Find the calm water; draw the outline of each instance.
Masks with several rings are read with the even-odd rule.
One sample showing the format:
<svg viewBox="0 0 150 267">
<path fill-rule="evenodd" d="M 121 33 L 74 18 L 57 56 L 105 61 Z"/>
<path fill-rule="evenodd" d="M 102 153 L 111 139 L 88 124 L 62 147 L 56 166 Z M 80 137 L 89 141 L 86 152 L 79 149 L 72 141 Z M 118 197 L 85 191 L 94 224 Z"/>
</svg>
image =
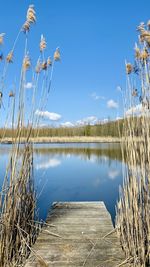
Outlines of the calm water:
<svg viewBox="0 0 150 267">
<path fill-rule="evenodd" d="M 122 172 L 121 153 L 119 144 L 95 144 L 45 144 L 35 145 L 34 150 L 34 164 L 35 186 L 37 192 L 39 212 L 40 218 L 45 219 L 48 211 L 53 201 L 104 201 L 107 208 L 110 212 L 113 220 L 115 215 L 115 204 L 118 197 L 118 189 L 120 184 L 122 184 Z M 11 147 L 10 145 L 1 145 L 0 148 L 0 178 L 0 182 L 2 185 L 3 178 L 8 161 L 8 157 Z"/>
</svg>

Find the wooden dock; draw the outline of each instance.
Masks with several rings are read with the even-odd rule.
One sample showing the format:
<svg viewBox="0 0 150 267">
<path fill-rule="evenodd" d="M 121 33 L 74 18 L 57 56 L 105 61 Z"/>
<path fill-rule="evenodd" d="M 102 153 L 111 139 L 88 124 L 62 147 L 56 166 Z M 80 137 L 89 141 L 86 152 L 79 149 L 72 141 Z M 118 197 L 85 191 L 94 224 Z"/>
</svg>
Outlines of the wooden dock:
<svg viewBox="0 0 150 267">
<path fill-rule="evenodd" d="M 53 204 L 52 208 L 48 215 L 46 223 L 38 237 L 37 241 L 33 247 L 33 251 L 26 263 L 25 267 L 67 267 L 65 266 L 72 267 L 116 267 L 125 260 L 115 233 L 107 236 L 106 235 L 113 230 L 113 227 L 110 215 L 103 202 L 58 202 Z M 42 263 L 43 258 L 46 264 Z"/>
</svg>

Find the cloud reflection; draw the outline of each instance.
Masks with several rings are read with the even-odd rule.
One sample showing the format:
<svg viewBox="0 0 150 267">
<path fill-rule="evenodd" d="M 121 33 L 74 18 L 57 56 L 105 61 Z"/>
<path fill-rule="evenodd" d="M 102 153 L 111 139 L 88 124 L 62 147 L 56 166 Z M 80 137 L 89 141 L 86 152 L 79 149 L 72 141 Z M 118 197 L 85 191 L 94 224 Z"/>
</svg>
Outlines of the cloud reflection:
<svg viewBox="0 0 150 267">
<path fill-rule="evenodd" d="M 110 170 L 108 172 L 108 177 L 113 180 L 114 179 L 119 175 L 119 171 L 114 169 Z"/>
<path fill-rule="evenodd" d="M 48 160 L 41 163 L 36 164 L 36 169 L 38 170 L 43 169 L 47 169 L 56 167 L 60 165 L 61 163 L 62 162 L 58 159 L 56 158 L 52 158 Z"/>
</svg>

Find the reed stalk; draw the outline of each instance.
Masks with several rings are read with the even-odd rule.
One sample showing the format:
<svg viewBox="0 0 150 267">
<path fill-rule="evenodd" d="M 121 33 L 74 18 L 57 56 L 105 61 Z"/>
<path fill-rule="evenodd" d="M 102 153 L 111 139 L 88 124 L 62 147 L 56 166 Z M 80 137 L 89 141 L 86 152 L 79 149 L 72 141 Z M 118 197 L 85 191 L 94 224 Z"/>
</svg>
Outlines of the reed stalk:
<svg viewBox="0 0 150 267">
<path fill-rule="evenodd" d="M 5 90 L 5 81 L 9 72 L 9 65 L 15 61 L 15 51 L 16 45 L 24 32 L 24 49 L 23 53 L 22 66 L 20 70 L 20 77 L 19 84 L 15 87 L 19 90 L 11 91 L 8 96 L 9 102 L 4 129 L 2 136 L 1 142 L 5 139 L 6 129 L 8 124 L 11 123 L 12 141 L 12 147 L 10 156 L 4 179 L 3 186 L 0 195 L 0 267 L 6 267 L 23 266 L 24 263 L 30 252 L 38 234 L 40 226 L 36 223 L 37 219 L 36 195 L 34 185 L 34 175 L 33 166 L 34 162 L 33 157 L 33 143 L 31 138 L 34 127 L 38 128 L 40 120 L 36 117 L 35 112 L 36 108 L 41 109 L 43 104 L 46 103 L 49 92 L 49 85 L 51 82 L 52 75 L 49 69 L 51 65 L 49 56 L 46 61 L 43 51 L 46 47 L 46 43 L 45 38 L 40 46 L 40 56 L 38 56 L 38 69 L 32 65 L 28 49 L 28 40 L 29 30 L 36 20 L 36 14 L 33 5 L 30 5 L 27 11 L 26 21 L 25 22 L 19 31 L 11 50 L 4 61 L 4 69 L 0 78 L 0 90 L 1 104 L 3 101 L 3 96 L 8 97 L 4 94 Z M 27 72 L 30 72 L 32 77 L 33 91 L 31 102 L 32 110 L 28 110 L 26 98 L 26 94 Z M 42 101 L 40 105 L 36 100 L 40 90 L 42 83 Z M 0 34 L 0 44 L 3 43 L 4 34 Z M 38 136 L 38 130 L 34 130 L 34 134 Z M 22 145 L 21 141 L 22 135 L 24 138 L 24 142 Z M 57 55 L 54 55 L 54 59 L 59 56 L 57 49 Z M 44 262 L 41 257 L 39 261 Z M 2 103 L 0 108 L 3 108 Z"/>
<path fill-rule="evenodd" d="M 141 267 L 146 267 L 150 266 L 150 46 L 149 39 L 150 35 L 149 26 L 141 24 L 138 28 L 139 36 L 139 43 L 135 48 L 135 55 L 134 64 L 128 63 L 126 61 L 127 85 L 126 92 L 124 122 L 124 129 L 123 133 L 125 142 L 122 145 L 122 152 L 123 158 L 127 162 L 123 164 L 123 185 L 120 189 L 120 193 L 119 200 L 117 204 L 116 214 L 116 227 L 121 243 L 123 249 L 126 255 L 126 258 L 132 258 L 132 266 Z M 141 142 L 137 142 L 137 137 L 140 137 Z"/>
</svg>

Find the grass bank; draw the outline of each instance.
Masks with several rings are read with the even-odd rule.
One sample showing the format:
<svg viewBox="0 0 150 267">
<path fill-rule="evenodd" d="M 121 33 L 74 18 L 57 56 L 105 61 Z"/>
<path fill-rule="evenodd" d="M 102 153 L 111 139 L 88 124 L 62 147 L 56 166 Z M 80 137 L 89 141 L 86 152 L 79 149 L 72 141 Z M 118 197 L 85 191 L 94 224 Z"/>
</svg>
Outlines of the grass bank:
<svg viewBox="0 0 150 267">
<path fill-rule="evenodd" d="M 115 137 L 89 137 L 81 136 L 67 137 L 63 136 L 65 137 L 40 137 L 30 138 L 30 141 L 34 143 L 110 143 L 114 142 L 115 143 L 117 142 L 121 142 L 121 138 Z M 2 139 L 0 139 L 0 141 L 1 143 L 10 144 L 12 143 L 12 138 L 8 138 L 6 137 Z M 20 142 L 21 141 L 23 144 L 26 140 L 26 138 L 21 138 Z"/>
</svg>

